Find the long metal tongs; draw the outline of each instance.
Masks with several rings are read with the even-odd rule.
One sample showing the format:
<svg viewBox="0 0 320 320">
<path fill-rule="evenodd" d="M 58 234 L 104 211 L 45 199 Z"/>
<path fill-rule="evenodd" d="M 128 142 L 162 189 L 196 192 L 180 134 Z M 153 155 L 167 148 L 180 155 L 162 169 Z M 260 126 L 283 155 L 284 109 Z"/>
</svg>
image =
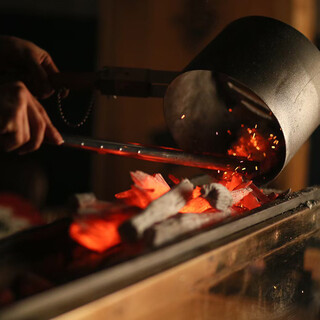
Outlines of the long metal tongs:
<svg viewBox="0 0 320 320">
<path fill-rule="evenodd" d="M 224 156 L 212 154 L 199 154 L 187 153 L 182 150 L 164 147 L 151 147 L 133 143 L 120 143 L 81 137 L 64 135 L 64 146 L 69 147 L 92 151 L 101 154 L 110 154 L 149 161 L 166 163 L 185 166 L 194 167 L 225 172 L 238 172 L 247 175 L 249 178 L 256 175 L 260 165 L 254 161 L 250 161 L 245 158 L 233 156 Z"/>
</svg>

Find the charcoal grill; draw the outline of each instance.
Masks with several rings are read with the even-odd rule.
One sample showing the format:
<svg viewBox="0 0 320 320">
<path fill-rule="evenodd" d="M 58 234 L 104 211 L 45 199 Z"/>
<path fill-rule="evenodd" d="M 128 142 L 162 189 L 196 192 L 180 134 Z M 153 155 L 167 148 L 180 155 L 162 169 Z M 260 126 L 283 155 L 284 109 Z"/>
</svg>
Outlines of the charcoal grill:
<svg viewBox="0 0 320 320">
<path fill-rule="evenodd" d="M 121 257 L 118 262 L 114 257 L 99 270 L 98 264 L 95 268 L 87 268 L 87 271 L 76 279 L 63 276 L 55 280 L 60 284 L 43 292 L 21 300 L 0 312 L 1 319 L 40 319 L 52 317 L 59 319 L 146 319 L 167 317 L 171 319 L 222 318 L 228 319 L 228 315 L 237 313 L 239 319 L 263 319 L 267 316 L 273 319 L 286 318 L 292 313 L 304 315 L 308 314 L 308 319 L 317 319 L 318 311 L 313 299 L 319 280 L 312 278 L 312 266 L 305 270 L 306 256 L 311 247 L 319 251 L 320 219 L 320 188 L 314 187 L 287 196 L 241 217 L 235 218 L 175 241 L 175 242 L 152 251 L 145 249 L 135 256 Z M 24 254 L 21 250 L 21 242 L 26 243 L 31 231 L 27 231 L 1 243 L 1 265 L 14 270 L 22 263 Z M 68 250 L 65 241 L 68 221 L 56 225 L 42 227 L 37 230 L 38 236 L 33 239 L 34 250 L 39 250 L 39 239 L 42 245 L 48 241 L 52 244 L 47 251 L 55 251 L 52 239 L 57 237 L 58 246 L 64 245 L 64 251 Z M 40 263 L 35 261 L 36 254 L 31 262 L 37 271 Z M 317 261 L 313 261 L 313 273 L 318 269 Z M 11 255 L 5 258 L 10 246 Z M 41 259 L 45 261 L 45 254 Z M 90 265 L 90 259 L 86 262 Z"/>
</svg>

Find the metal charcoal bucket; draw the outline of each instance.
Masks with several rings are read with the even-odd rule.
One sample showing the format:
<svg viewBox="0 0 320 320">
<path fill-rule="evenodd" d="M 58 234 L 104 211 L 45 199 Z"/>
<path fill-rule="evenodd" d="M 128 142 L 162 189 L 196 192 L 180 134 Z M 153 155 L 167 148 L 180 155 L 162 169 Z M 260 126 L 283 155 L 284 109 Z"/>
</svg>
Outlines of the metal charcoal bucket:
<svg viewBox="0 0 320 320">
<path fill-rule="evenodd" d="M 304 35 L 285 23 L 266 17 L 253 16 L 239 19 L 227 26 L 185 69 L 169 86 L 164 101 L 164 113 L 169 128 L 180 147 L 188 151 L 237 154 L 240 149 L 236 147 L 246 130 L 249 134 L 248 139 L 259 134 L 270 142 L 266 148 L 271 148 L 261 161 L 263 170 L 257 172 L 255 182 L 262 184 L 270 181 L 278 175 L 302 145 L 319 125 L 320 57 L 319 51 Z"/>
</svg>

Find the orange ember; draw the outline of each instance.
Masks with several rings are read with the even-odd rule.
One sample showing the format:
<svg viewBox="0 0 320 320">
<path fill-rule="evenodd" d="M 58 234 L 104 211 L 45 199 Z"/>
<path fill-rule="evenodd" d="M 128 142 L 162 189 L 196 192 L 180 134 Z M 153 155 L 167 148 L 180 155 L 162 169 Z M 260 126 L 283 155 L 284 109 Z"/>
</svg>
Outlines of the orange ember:
<svg viewBox="0 0 320 320">
<path fill-rule="evenodd" d="M 129 190 L 116 194 L 115 197 L 124 201 L 128 205 L 134 206 L 143 209 L 147 207 L 152 201 L 158 198 L 170 190 L 170 186 L 165 181 L 161 174 L 149 175 L 141 171 L 138 171 L 130 173 L 132 179 L 134 183 L 130 190 Z"/>
<path fill-rule="evenodd" d="M 202 197 L 201 196 L 201 189 L 198 185 L 194 190 L 192 194 L 192 197 L 188 202 L 179 212 L 182 213 L 201 213 L 209 209 L 213 209 L 212 207 L 207 200 Z"/>
<path fill-rule="evenodd" d="M 71 224 L 69 231 L 70 237 L 77 242 L 83 246 L 93 251 L 100 252 L 100 253 L 120 243 L 121 239 L 118 230 L 119 225 L 132 216 L 132 214 L 124 213 L 118 213 L 114 214 L 110 214 L 95 216 L 91 216 L 78 219 Z"/>
</svg>

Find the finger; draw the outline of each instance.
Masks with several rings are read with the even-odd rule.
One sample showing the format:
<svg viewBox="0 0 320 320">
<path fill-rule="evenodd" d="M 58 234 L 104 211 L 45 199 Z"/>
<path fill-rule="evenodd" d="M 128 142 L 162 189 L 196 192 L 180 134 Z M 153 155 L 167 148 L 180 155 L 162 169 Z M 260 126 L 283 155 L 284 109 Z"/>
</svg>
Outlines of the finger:
<svg viewBox="0 0 320 320">
<path fill-rule="evenodd" d="M 1 149 L 8 152 L 15 150 L 19 148 L 29 141 L 30 135 L 28 120 L 25 112 L 21 107 L 18 111 L 14 119 L 11 120 L 11 125 L 7 128 L 10 128 L 4 134 L 0 135 L 0 141 Z"/>
<path fill-rule="evenodd" d="M 14 123 L 10 121 L 16 118 L 15 117 L 19 108 L 26 108 L 26 94 L 27 90 L 24 84 L 18 81 L 19 82 L 12 82 L 0 85 L 0 129 L 2 132 L 9 131 L 13 130 L 9 128 Z"/>
<path fill-rule="evenodd" d="M 43 118 L 46 124 L 45 136 L 45 140 L 50 143 L 57 144 L 59 145 L 63 143 L 63 139 L 60 133 L 59 132 L 52 123 L 47 113 L 41 104 L 34 98 L 36 107 Z"/>
<path fill-rule="evenodd" d="M 44 54 L 42 58 L 41 64 L 43 68 L 49 76 L 50 75 L 55 73 L 59 73 L 59 70 L 53 60 L 51 56 L 46 52 L 44 52 Z"/>
<path fill-rule="evenodd" d="M 9 151 L 16 149 L 28 141 L 30 135 L 26 112 L 28 96 L 29 92 L 23 83 L 19 82 L 13 82 L 0 86 L 0 106 L 1 110 L 0 123 L 0 145 L 4 150 Z"/>
<path fill-rule="evenodd" d="M 19 154 L 22 154 L 30 152 L 39 149 L 44 139 L 46 125 L 45 121 L 37 109 L 37 108 L 34 103 L 34 101 L 30 100 L 27 111 L 28 119 L 30 130 L 30 138 L 28 142 L 20 148 L 17 150 Z"/>
<path fill-rule="evenodd" d="M 19 129 L 19 124 L 17 119 L 18 113 L 17 115 L 18 109 L 10 110 L 9 107 L 6 111 L 4 107 L 2 111 L 1 109 L 0 122 L 0 134 L 12 133 L 18 131 Z"/>
</svg>

